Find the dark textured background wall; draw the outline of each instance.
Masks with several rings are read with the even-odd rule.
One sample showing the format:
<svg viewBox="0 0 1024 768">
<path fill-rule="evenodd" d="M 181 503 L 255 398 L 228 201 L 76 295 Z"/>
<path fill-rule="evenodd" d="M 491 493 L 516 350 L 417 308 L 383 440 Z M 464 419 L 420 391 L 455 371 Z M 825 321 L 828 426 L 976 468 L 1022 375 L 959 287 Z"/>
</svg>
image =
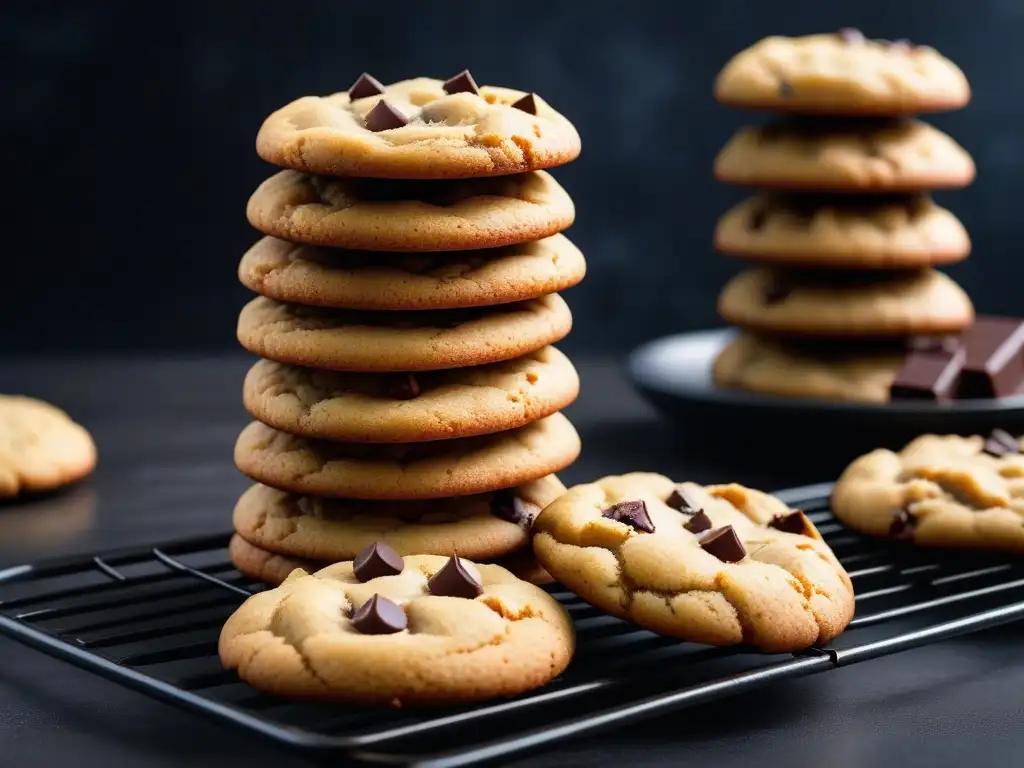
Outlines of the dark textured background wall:
<svg viewBox="0 0 1024 768">
<path fill-rule="evenodd" d="M 714 325 L 715 290 L 739 265 L 711 253 L 710 235 L 716 216 L 741 195 L 710 180 L 711 159 L 733 130 L 752 116 L 717 107 L 709 96 L 714 75 L 730 55 L 768 33 L 799 34 L 855 25 L 875 37 L 906 38 L 935 46 L 960 64 L 972 82 L 976 98 L 967 110 L 933 119 L 976 155 L 980 180 L 969 190 L 940 197 L 964 219 L 976 242 L 973 260 L 950 269 L 984 311 L 1021 312 L 1018 290 L 1024 271 L 1018 245 L 1024 230 L 1022 166 L 1024 128 L 1024 2 L 1020 0 L 831 0 L 684 0 L 467 2 L 438 0 L 427 2 L 125 2 L 0 3 L 0 135 L 5 171 L 0 351 L 178 348 L 232 349 L 236 313 L 247 296 L 234 277 L 237 259 L 256 236 L 243 218 L 248 193 L 272 170 L 254 155 L 254 135 L 264 115 L 300 94 L 341 91 L 365 68 L 386 82 L 420 74 L 444 77 L 470 66 L 478 81 L 536 90 L 577 124 L 585 142 L 581 160 L 555 173 L 577 200 L 578 220 L 570 235 L 590 257 L 590 275 L 568 295 L 577 319 L 568 348 L 624 348 L 659 333 Z"/>
</svg>

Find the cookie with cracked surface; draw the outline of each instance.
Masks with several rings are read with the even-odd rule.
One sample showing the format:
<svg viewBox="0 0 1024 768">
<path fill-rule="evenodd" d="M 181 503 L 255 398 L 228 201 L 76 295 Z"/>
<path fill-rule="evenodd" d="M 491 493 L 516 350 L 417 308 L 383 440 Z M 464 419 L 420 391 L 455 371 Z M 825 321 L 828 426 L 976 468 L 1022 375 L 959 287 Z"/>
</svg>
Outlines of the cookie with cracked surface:
<svg viewBox="0 0 1024 768">
<path fill-rule="evenodd" d="M 971 244 L 968 232 L 953 213 L 937 205 L 928 195 L 894 196 L 814 195 L 763 194 L 751 197 L 726 212 L 718 221 L 714 237 L 715 248 L 720 252 L 750 260 L 802 267 L 867 269 L 910 269 L 961 261 L 970 254 Z"/>
<path fill-rule="evenodd" d="M 903 41 L 870 40 L 854 29 L 844 29 L 835 34 L 819 34 L 797 37 L 769 36 L 734 56 L 717 76 L 714 86 L 715 99 L 729 106 L 810 114 L 898 116 L 958 109 L 967 105 L 971 97 L 971 88 L 963 72 L 951 61 L 932 48 Z"/>
<path fill-rule="evenodd" d="M 280 585 L 296 568 L 312 573 L 333 564 L 325 561 L 313 561 L 274 553 L 252 545 L 236 533 L 230 540 L 228 550 L 230 560 L 238 571 L 251 579 L 273 585 Z M 516 577 L 533 584 L 546 585 L 553 582 L 551 576 L 539 565 L 530 548 L 526 548 L 494 560 L 492 564 L 505 568 Z"/>
<path fill-rule="evenodd" d="M 572 328 L 572 316 L 568 306 L 558 294 L 495 307 L 411 312 L 381 312 L 333 309 L 287 304 L 260 296 L 248 303 L 240 313 L 236 336 L 243 347 L 261 357 L 283 363 L 320 369 L 370 373 L 431 371 L 476 366 L 522 357 L 564 338 Z"/>
<path fill-rule="evenodd" d="M 570 288 L 583 280 L 587 267 L 582 253 L 564 235 L 554 235 L 536 242 L 453 254 L 406 253 L 396 254 L 323 248 L 290 243 L 270 237 L 262 238 L 243 256 L 239 268 L 239 279 L 248 289 L 272 299 L 306 305 L 362 310 L 429 310 L 489 306 L 533 299 Z"/>
<path fill-rule="evenodd" d="M 315 176 L 292 171 L 283 171 L 265 180 L 250 197 L 246 213 L 251 224 L 265 234 L 297 243 L 370 251 L 413 252 L 457 251 L 506 246 L 538 240 L 558 233 L 572 225 L 575 217 L 574 203 L 564 189 L 544 171 L 500 177 L 425 182 Z"/>
<path fill-rule="evenodd" d="M 797 651 L 835 638 L 851 620 L 854 609 L 853 590 L 849 578 L 810 520 L 773 496 L 735 484 L 702 486 L 691 483 L 676 484 L 664 475 L 631 473 L 572 488 L 543 511 L 535 523 L 534 550 L 540 562 L 556 580 L 594 606 L 654 632 L 717 646 L 744 644 L 766 652 Z"/>
<path fill-rule="evenodd" d="M 246 409 L 259 421 L 292 434 L 350 442 L 393 443 L 420 442 L 481 435 L 517 428 L 563 409 L 574 401 L 579 391 L 579 377 L 568 358 L 550 345 L 520 358 L 477 367 L 420 373 L 372 374 L 328 371 L 284 365 L 264 359 L 256 363 L 245 378 L 242 395 Z"/>
<path fill-rule="evenodd" d="M 537 95 L 497 86 L 482 86 L 449 93 L 444 81 L 421 77 L 384 86 L 363 75 L 350 91 L 324 96 L 304 96 L 268 116 L 257 137 L 257 152 L 264 160 L 280 166 L 326 175 L 434 179 L 459 178 L 512 174 L 558 166 L 572 161 L 580 154 L 581 140 L 573 125 Z M 372 114 L 376 108 L 386 114 L 389 108 L 397 113 L 392 122 L 379 123 Z"/>
<path fill-rule="evenodd" d="M 284 696 L 398 706 L 457 704 L 519 694 L 546 684 L 564 670 L 574 653 L 575 638 L 572 622 L 566 610 L 542 589 L 518 579 L 502 567 L 421 554 L 402 558 L 401 572 L 360 581 L 351 562 L 340 563 L 312 574 L 295 571 L 279 587 L 251 596 L 227 621 L 220 636 L 219 651 L 223 664 L 257 689 Z"/>
<path fill-rule="evenodd" d="M 713 363 L 712 376 L 716 385 L 728 389 L 738 389 L 771 396 L 822 399 L 851 402 L 881 403 L 890 401 L 890 388 L 906 358 L 906 350 L 894 344 L 855 345 L 771 340 L 740 332 L 721 350 Z"/>
<path fill-rule="evenodd" d="M 265 550 L 302 559 L 335 562 L 352 559 L 365 547 L 377 541 L 383 541 L 401 555 L 422 554 L 445 555 L 458 554 L 474 560 L 493 560 L 528 545 L 533 521 L 541 510 L 565 491 L 564 485 L 553 474 L 515 488 L 478 495 L 418 501 L 377 502 L 296 495 L 258 484 L 249 488 L 237 502 L 233 518 L 236 532 L 251 544 Z"/>
<path fill-rule="evenodd" d="M 973 159 L 954 139 L 931 125 L 917 120 L 885 119 L 818 119 L 790 120 L 740 129 L 717 155 L 714 167 L 715 177 L 722 182 L 742 186 L 793 190 L 839 192 L 911 192 L 965 187 L 973 181 L 976 171 Z"/>
<path fill-rule="evenodd" d="M 557 413 L 520 428 L 496 434 L 431 442 L 403 444 L 375 444 L 343 443 L 304 438 L 281 432 L 255 421 L 244 429 L 235 444 L 235 463 L 241 471 L 255 481 L 298 494 L 374 500 L 414 500 L 473 495 L 518 486 L 564 469 L 576 459 L 581 448 L 578 434 L 564 415 Z"/>
<path fill-rule="evenodd" d="M 739 273 L 726 284 L 718 299 L 718 313 L 728 322 L 754 331 L 789 335 L 860 338 L 952 333 L 958 332 L 970 325 L 974 317 L 973 306 L 965 291 L 945 274 L 934 270 L 872 273 L 835 271 L 814 273 L 767 268 L 752 268 Z"/>
<path fill-rule="evenodd" d="M 97 460 L 96 447 L 90 434 L 63 411 L 50 403 L 21 395 L 0 395 L 0 498 L 12 498 L 24 493 L 49 491 L 81 480 L 93 471 Z"/>
<path fill-rule="evenodd" d="M 1024 552 L 1024 457 L 1019 439 L 997 429 L 991 436 L 922 435 L 897 452 L 880 448 L 853 461 L 842 474 L 834 488 L 831 503 L 836 517 L 852 528 L 874 536 L 905 540 L 924 547 L 937 547 Z"/>
</svg>

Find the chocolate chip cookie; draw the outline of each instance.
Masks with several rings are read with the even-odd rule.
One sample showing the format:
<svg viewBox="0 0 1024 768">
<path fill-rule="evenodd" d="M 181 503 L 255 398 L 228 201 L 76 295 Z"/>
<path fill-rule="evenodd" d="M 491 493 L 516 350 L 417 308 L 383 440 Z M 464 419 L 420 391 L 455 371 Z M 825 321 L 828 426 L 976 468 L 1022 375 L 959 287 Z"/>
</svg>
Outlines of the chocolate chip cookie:
<svg viewBox="0 0 1024 768">
<path fill-rule="evenodd" d="M 452 369 L 488 364 L 524 356 L 564 338 L 571 331 L 572 315 L 565 301 L 557 293 L 533 300 L 487 308 L 409 312 L 377 312 L 331 309 L 282 303 L 261 296 L 243 307 L 236 330 L 240 344 L 255 355 L 282 363 L 329 370 L 384 373 Z"/>
<path fill-rule="evenodd" d="M 388 178 L 442 179 L 512 174 L 558 166 L 574 160 L 580 152 L 581 141 L 573 125 L 536 94 L 494 86 L 478 86 L 470 73 L 462 72 L 445 81 L 423 77 L 385 85 L 364 72 L 347 91 L 323 97 L 305 96 L 278 110 L 266 119 L 257 137 L 257 153 L 268 162 L 293 169 L 331 175 Z"/>
<path fill-rule="evenodd" d="M 1024 554 L 1024 457 L 1019 439 L 999 429 L 988 436 L 923 435 L 898 452 L 878 449 L 855 460 L 841 475 L 832 493 L 832 507 L 836 516 L 848 526 L 871 535 L 908 541 L 921 546 L 1010 551 Z"/>
<path fill-rule="evenodd" d="M 251 596 L 227 621 L 220 636 L 219 650 L 222 663 L 255 688 L 283 696 L 398 706 L 460 704 L 518 694 L 548 683 L 566 668 L 574 652 L 575 636 L 567 611 L 542 589 L 522 581 L 499 566 L 475 564 L 465 559 L 424 555 L 401 558 L 381 544 L 351 562 L 340 563 L 311 575 L 295 570 L 280 587 Z"/>
<path fill-rule="evenodd" d="M 235 463 L 242 472 L 257 482 L 298 494 L 376 500 L 416 500 L 471 495 L 521 485 L 562 470 L 576 459 L 581 448 L 578 434 L 564 415 L 557 413 L 521 428 L 491 435 L 421 443 L 397 444 L 369 444 L 343 443 L 297 437 L 256 422 L 244 428 L 235 445 Z"/>
<path fill-rule="evenodd" d="M 772 496 L 734 484 L 703 487 L 692 483 L 677 484 L 659 474 L 633 473 L 575 487 L 546 508 L 535 522 L 534 550 L 540 562 L 555 579 L 594 606 L 652 631 L 692 641 L 722 646 L 744 644 L 766 652 L 796 651 L 831 640 L 848 625 L 855 607 L 849 578 L 810 520 Z"/>
<path fill-rule="evenodd" d="M 11 498 L 23 493 L 49 491 L 80 480 L 92 472 L 97 462 L 96 448 L 92 438 L 84 428 L 76 423 L 63 411 L 47 402 L 24 396 L 0 395 L 0 498 Z"/>
<path fill-rule="evenodd" d="M 247 214 L 251 224 L 265 234 L 297 243 L 372 251 L 411 252 L 457 251 L 506 246 L 538 240 L 565 230 L 574 222 L 575 210 L 571 198 L 552 176 L 543 171 L 499 177 L 435 181 L 405 181 L 317 176 L 284 170 L 263 182 L 248 201 Z"/>
<path fill-rule="evenodd" d="M 974 160 L 954 139 L 936 128 L 918 120 L 900 119 L 839 119 L 817 118 L 787 120 L 764 125 L 745 127 L 733 136 L 716 158 L 714 172 L 719 181 L 735 185 L 794 190 L 836 192 L 911 192 L 965 187 L 975 179 Z"/>
<path fill-rule="evenodd" d="M 261 239 L 244 255 L 239 267 L 239 279 L 250 290 L 269 298 L 298 304 L 360 310 L 429 310 L 487 306 L 534 299 L 572 287 L 583 279 L 587 267 L 582 253 L 564 235 L 555 235 L 538 241 L 499 248 L 442 254 L 368 252 L 300 245 L 269 237 Z"/>
<path fill-rule="evenodd" d="M 968 233 L 954 214 L 938 205 L 927 195 L 883 196 L 761 194 L 745 200 L 725 213 L 718 222 L 713 243 L 718 251 L 751 260 L 801 267 L 866 269 L 908 269 L 960 261 L 969 255 L 971 245 Z"/>
<path fill-rule="evenodd" d="M 401 555 L 422 554 L 445 555 L 459 554 L 474 560 L 494 560 L 528 545 L 533 522 L 542 509 L 564 492 L 566 487 L 552 474 L 520 486 L 479 495 L 417 501 L 380 502 L 346 499 L 330 499 L 296 495 L 257 484 L 249 488 L 241 497 L 234 510 L 234 526 L 237 533 L 251 544 L 264 550 L 304 560 L 334 562 L 352 559 L 365 547 L 378 540 L 386 543 Z"/>
<path fill-rule="evenodd" d="M 563 409 L 574 401 L 579 391 L 579 378 L 569 359 L 553 347 L 546 347 L 523 357 L 482 366 L 434 372 L 382 374 L 346 373 L 295 367 L 261 359 L 248 373 L 243 388 L 243 401 L 248 411 L 257 419 L 276 428 L 302 436 L 352 442 L 404 443 L 467 437 L 517 428 Z"/>
<path fill-rule="evenodd" d="M 932 48 L 903 40 L 891 41 L 867 39 L 858 29 L 844 29 L 835 34 L 820 34 L 797 37 L 770 36 L 734 56 L 717 76 L 714 89 L 717 100 L 730 106 L 773 110 L 795 113 L 847 115 L 907 115 L 963 108 L 971 99 L 971 90 L 965 75 L 955 64 Z"/>
<path fill-rule="evenodd" d="M 718 313 L 728 322 L 755 331 L 790 335 L 859 338 L 954 333 L 968 327 L 974 319 L 973 306 L 967 294 L 949 276 L 934 270 L 882 273 L 860 272 L 826 272 L 814 273 L 766 268 L 754 268 L 742 272 L 727 283 L 718 300 Z"/>
</svg>

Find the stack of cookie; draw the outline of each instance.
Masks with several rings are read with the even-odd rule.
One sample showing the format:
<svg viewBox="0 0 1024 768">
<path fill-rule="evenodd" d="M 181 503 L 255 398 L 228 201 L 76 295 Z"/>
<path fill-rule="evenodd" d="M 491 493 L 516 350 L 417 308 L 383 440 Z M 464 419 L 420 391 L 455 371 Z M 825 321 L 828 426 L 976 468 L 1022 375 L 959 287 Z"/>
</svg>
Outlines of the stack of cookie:
<svg viewBox="0 0 1024 768">
<path fill-rule="evenodd" d="M 468 70 L 446 81 L 420 78 L 385 86 L 366 73 L 345 93 L 299 99 L 268 117 L 257 136 L 260 157 L 284 169 L 259 186 L 248 203 L 248 221 L 266 236 L 245 253 L 238 272 L 242 283 L 259 295 L 241 313 L 237 335 L 243 347 L 261 357 L 244 383 L 244 405 L 256 420 L 238 438 L 234 459 L 241 471 L 256 481 L 236 505 L 232 559 L 242 572 L 269 581 L 280 581 L 295 567 L 313 568 L 352 558 L 370 543 L 385 542 L 402 555 L 454 555 L 484 562 L 499 560 L 525 576 L 544 579 L 529 553 L 530 529 L 534 515 L 565 489 L 554 474 L 576 460 L 580 439 L 560 410 L 575 400 L 580 382 L 570 361 L 553 346 L 571 330 L 571 313 L 558 292 L 580 282 L 586 269 L 583 255 L 562 233 L 576 215 L 570 197 L 546 171 L 577 158 L 581 142 L 573 126 L 535 94 L 477 85 Z"/>
<path fill-rule="evenodd" d="M 843 29 L 838 34 L 766 38 L 733 58 L 716 79 L 716 98 L 727 105 L 780 112 L 781 119 L 739 131 L 722 150 L 714 166 L 718 181 L 767 190 L 737 205 L 720 219 L 715 235 L 716 250 L 762 264 L 739 274 L 725 286 L 718 303 L 720 316 L 743 329 L 715 360 L 714 375 L 717 384 L 776 395 L 887 402 L 906 356 L 907 338 L 956 333 L 971 325 L 975 313 L 967 293 L 934 266 L 966 259 L 971 241 L 957 217 L 931 200 L 930 190 L 962 188 L 973 181 L 976 167 L 967 152 L 947 135 L 913 115 L 965 107 L 971 95 L 964 73 L 933 49 L 908 43 L 868 40 L 857 30 Z"/>
</svg>

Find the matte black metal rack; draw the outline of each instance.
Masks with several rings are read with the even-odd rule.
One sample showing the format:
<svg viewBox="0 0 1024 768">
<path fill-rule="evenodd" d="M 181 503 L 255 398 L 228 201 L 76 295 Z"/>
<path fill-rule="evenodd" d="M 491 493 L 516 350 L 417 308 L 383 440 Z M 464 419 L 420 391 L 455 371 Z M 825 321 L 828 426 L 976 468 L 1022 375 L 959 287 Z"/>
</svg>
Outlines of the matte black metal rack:
<svg viewBox="0 0 1024 768">
<path fill-rule="evenodd" d="M 235 572 L 227 557 L 225 535 L 0 570 L 0 633 L 168 703 L 239 726 L 300 750 L 342 752 L 355 761 L 426 768 L 450 768 L 488 762 L 555 745 L 570 738 L 718 698 L 740 694 L 775 681 L 809 675 L 1024 618 L 1024 561 L 923 551 L 865 539 L 838 525 L 827 508 L 827 484 L 783 491 L 784 500 L 807 511 L 852 576 L 857 590 L 857 616 L 849 629 L 830 646 L 795 656 L 770 656 L 697 646 L 654 635 L 600 613 L 558 586 L 550 590 L 571 612 L 578 628 L 578 653 L 567 673 L 546 688 L 512 700 L 446 711 L 384 710 L 285 701 L 252 690 L 220 667 L 216 645 L 222 623 L 245 597 L 262 587 Z M 643 675 L 656 665 L 657 675 Z"/>
</svg>

